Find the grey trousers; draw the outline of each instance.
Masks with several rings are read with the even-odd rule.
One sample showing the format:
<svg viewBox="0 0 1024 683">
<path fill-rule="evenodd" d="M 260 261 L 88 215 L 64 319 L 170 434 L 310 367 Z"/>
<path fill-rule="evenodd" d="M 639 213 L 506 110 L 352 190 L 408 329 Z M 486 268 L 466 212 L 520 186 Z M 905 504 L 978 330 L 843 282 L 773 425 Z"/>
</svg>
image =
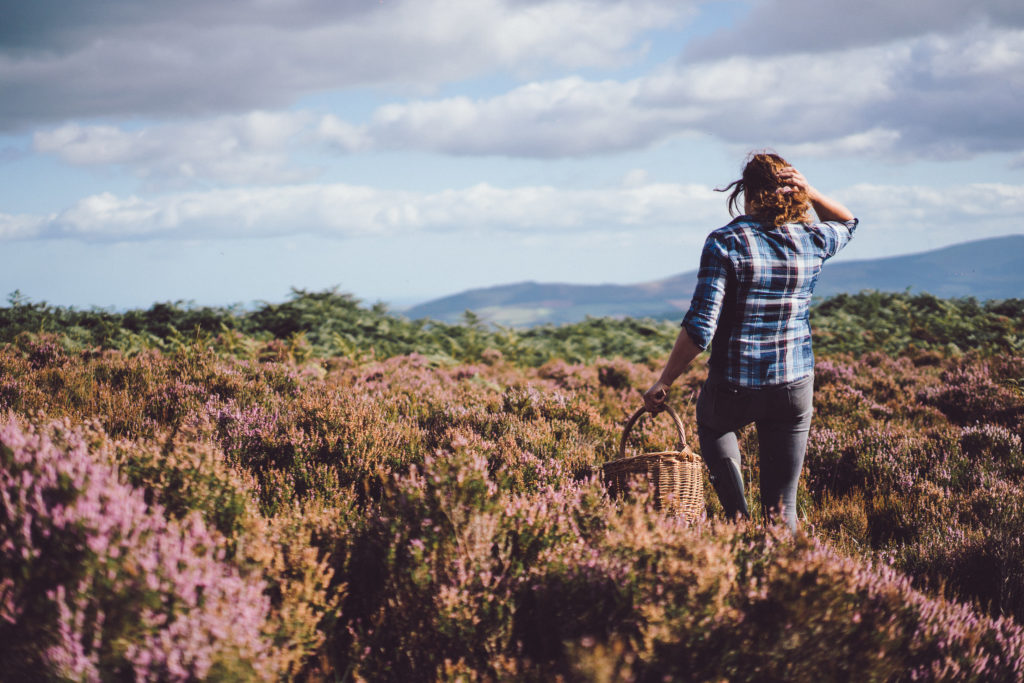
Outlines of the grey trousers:
<svg viewBox="0 0 1024 683">
<path fill-rule="evenodd" d="M 708 467 L 711 480 L 726 514 L 731 518 L 737 515 L 749 516 L 741 467 L 741 458 L 736 435 L 737 430 L 753 422 L 756 426 L 759 445 L 761 501 L 766 520 L 773 520 L 778 513 L 790 529 L 795 530 L 797 521 L 796 506 L 797 487 L 805 453 L 813 406 L 813 375 L 787 384 L 757 389 L 738 387 L 726 381 L 719 371 L 712 369 L 698 399 L 696 413 L 701 454 Z"/>
</svg>

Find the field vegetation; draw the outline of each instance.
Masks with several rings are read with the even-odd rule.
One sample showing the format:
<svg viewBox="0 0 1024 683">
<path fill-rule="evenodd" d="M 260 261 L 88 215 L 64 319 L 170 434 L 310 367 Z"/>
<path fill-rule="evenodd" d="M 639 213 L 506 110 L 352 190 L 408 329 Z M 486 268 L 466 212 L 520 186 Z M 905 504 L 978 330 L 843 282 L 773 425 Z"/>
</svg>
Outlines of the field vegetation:
<svg viewBox="0 0 1024 683">
<path fill-rule="evenodd" d="M 867 293 L 831 298 L 815 306 L 816 411 L 799 498 L 800 532 L 725 520 L 707 485 L 708 518 L 691 524 L 655 512 L 645 491 L 611 501 L 594 469 L 614 456 L 623 424 L 657 374 L 678 329 L 671 321 L 590 319 L 578 324 L 520 330 L 486 327 L 470 313 L 459 326 L 409 320 L 335 292 L 295 292 L 290 301 L 247 309 L 160 304 L 143 311 L 71 310 L 13 297 L 0 314 L 0 670 L 13 680 L 745 680 L 1020 680 L 1024 667 L 1024 301 L 941 300 L 925 295 Z M 694 401 L 707 370 L 703 357 L 673 386 L 672 399 L 692 435 Z M 642 420 L 630 449 L 663 450 L 675 439 L 669 419 Z M 756 510 L 757 462 L 748 458 L 745 473 Z M 746 430 L 740 447 L 754 454 L 756 437 Z"/>
</svg>

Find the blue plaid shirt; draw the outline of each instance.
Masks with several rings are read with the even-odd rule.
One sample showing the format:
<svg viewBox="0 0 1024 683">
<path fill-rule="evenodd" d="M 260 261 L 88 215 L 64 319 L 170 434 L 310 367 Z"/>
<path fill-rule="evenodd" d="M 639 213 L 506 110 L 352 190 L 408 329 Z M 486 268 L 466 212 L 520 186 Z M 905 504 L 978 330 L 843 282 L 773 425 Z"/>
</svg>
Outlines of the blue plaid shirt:
<svg viewBox="0 0 1024 683">
<path fill-rule="evenodd" d="M 702 252 L 697 283 L 690 307 L 682 322 L 694 343 L 702 349 L 712 348 L 709 366 L 723 373 L 727 381 L 743 387 L 765 387 L 794 381 L 812 374 L 814 365 L 809 318 L 811 298 L 822 264 L 850 241 L 858 223 L 857 218 L 847 222 L 793 223 L 774 228 L 765 227 L 748 216 L 741 216 L 708 236 Z"/>
</svg>

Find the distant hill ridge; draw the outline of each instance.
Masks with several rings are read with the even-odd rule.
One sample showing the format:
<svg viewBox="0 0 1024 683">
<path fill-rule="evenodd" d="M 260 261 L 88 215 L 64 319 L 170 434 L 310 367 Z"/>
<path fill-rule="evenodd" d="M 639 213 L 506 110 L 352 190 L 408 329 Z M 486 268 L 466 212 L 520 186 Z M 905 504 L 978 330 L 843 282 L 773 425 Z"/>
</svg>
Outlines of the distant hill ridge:
<svg viewBox="0 0 1024 683">
<path fill-rule="evenodd" d="M 403 312 L 410 319 L 428 318 L 454 323 L 469 309 L 485 321 L 512 326 L 576 322 L 588 316 L 637 317 L 679 316 L 688 308 L 698 272 L 694 270 L 654 282 L 626 285 L 605 284 L 589 285 L 525 282 L 470 290 L 417 305 Z M 928 292 L 942 298 L 973 297 L 982 300 L 1024 297 L 1024 234 L 968 242 L 922 253 L 877 259 L 830 263 L 823 271 L 815 290 L 816 296 L 825 297 L 841 293 L 856 293 L 864 290 Z"/>
</svg>

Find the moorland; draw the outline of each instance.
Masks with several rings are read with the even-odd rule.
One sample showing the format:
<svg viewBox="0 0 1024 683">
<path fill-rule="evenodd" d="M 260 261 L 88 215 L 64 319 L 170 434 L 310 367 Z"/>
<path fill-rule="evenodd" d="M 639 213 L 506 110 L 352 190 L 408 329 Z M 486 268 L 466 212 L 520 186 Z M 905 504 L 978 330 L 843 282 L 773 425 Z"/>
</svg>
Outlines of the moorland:
<svg viewBox="0 0 1024 683">
<path fill-rule="evenodd" d="M 623 424 L 656 376 L 678 329 L 671 321 L 602 318 L 519 330 L 486 325 L 469 312 L 456 324 L 409 320 L 335 291 L 296 291 L 289 301 L 246 309 L 167 303 L 125 312 L 66 309 L 12 295 L 0 318 L 0 672 L 52 680 L 1020 680 L 1024 671 L 1024 300 L 986 301 L 874 292 L 830 297 L 814 306 L 816 410 L 798 502 L 801 530 L 794 536 L 754 516 L 748 523 L 726 520 L 706 485 L 707 517 L 692 523 L 660 513 L 644 490 L 610 500 L 595 468 L 615 455 Z M 703 357 L 674 385 L 670 399 L 693 434 L 693 403 L 708 369 Z M 648 418 L 632 433 L 631 450 L 659 450 L 675 440 L 670 422 Z M 753 510 L 757 511 L 757 461 L 749 456 L 744 465 Z M 757 452 L 749 429 L 740 440 L 745 455 Z"/>
</svg>

